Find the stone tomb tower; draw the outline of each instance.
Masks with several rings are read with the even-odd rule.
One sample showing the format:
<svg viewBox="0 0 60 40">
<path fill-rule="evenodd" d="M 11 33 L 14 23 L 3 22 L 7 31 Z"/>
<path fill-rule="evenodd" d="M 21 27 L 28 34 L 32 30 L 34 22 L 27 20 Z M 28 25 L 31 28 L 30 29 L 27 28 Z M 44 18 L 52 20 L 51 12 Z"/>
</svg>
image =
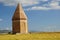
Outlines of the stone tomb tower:
<svg viewBox="0 0 60 40">
<path fill-rule="evenodd" d="M 22 4 L 18 4 L 14 14 L 12 20 L 12 32 L 15 33 L 28 33 L 27 22 L 27 16 L 26 16 L 24 11 L 21 5 Z"/>
</svg>

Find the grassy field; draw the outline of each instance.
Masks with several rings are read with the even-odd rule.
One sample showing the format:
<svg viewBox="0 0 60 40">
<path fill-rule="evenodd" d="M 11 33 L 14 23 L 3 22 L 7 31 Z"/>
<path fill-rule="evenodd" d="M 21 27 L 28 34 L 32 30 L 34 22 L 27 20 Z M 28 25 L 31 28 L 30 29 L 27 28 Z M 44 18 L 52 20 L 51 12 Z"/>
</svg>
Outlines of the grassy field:
<svg viewBox="0 0 60 40">
<path fill-rule="evenodd" d="M 0 34 L 0 40 L 60 40 L 60 33 L 33 33 L 29 34 L 18 34 L 14 35 L 8 34 Z"/>
</svg>

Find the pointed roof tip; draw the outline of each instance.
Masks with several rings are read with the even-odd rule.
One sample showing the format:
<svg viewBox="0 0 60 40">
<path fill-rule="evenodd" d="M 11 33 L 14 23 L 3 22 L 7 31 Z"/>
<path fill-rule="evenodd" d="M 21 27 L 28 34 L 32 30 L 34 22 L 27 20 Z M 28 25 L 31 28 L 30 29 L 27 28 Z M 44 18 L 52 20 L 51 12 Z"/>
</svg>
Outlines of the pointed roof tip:
<svg viewBox="0 0 60 40">
<path fill-rule="evenodd" d="M 20 3 L 18 3 L 17 6 L 18 8 L 20 5 Z"/>
<path fill-rule="evenodd" d="M 20 3 L 16 4 L 19 5 L 23 5 Z"/>
<path fill-rule="evenodd" d="M 20 3 L 16 4 L 19 5 L 20 5 Z"/>
<path fill-rule="evenodd" d="M 22 6 L 21 2 L 20 4 L 19 2 L 17 5 L 17 9 L 18 7 L 23 9 Z"/>
<path fill-rule="evenodd" d="M 21 19 L 19 20 L 23 19 L 21 20 L 26 19 L 27 19 L 27 17 L 23 9 L 21 4 L 19 3 L 18 3 L 14 14 L 12 19 L 14 20 L 17 19 Z"/>
<path fill-rule="evenodd" d="M 19 1 L 17 4 L 21 4 Z"/>
</svg>

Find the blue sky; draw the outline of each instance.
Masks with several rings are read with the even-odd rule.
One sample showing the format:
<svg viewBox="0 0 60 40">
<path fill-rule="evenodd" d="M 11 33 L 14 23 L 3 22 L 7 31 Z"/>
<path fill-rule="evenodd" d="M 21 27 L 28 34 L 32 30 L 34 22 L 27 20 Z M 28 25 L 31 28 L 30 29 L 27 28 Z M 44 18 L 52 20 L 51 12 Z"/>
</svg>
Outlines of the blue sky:
<svg viewBox="0 0 60 40">
<path fill-rule="evenodd" d="M 60 31 L 60 1 L 58 0 L 0 0 L 0 30 L 4 30 L 2 29 L 9 30 L 7 29 L 11 30 L 12 28 L 12 17 L 16 8 L 18 2 L 22 4 L 24 10 L 28 18 L 28 27 L 29 31 L 40 31 L 44 32 L 42 31 L 47 32 L 51 32 Z"/>
</svg>

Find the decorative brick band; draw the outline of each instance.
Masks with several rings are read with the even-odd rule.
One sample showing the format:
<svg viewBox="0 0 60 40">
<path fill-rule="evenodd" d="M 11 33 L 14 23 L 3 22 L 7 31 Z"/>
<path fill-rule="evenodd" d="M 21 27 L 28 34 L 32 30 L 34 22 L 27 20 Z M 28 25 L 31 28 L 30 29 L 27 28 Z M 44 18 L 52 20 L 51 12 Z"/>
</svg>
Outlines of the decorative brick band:
<svg viewBox="0 0 60 40">
<path fill-rule="evenodd" d="M 26 18 L 22 18 L 18 19 L 17 18 L 15 19 L 11 19 L 14 20 L 28 20 Z"/>
</svg>

